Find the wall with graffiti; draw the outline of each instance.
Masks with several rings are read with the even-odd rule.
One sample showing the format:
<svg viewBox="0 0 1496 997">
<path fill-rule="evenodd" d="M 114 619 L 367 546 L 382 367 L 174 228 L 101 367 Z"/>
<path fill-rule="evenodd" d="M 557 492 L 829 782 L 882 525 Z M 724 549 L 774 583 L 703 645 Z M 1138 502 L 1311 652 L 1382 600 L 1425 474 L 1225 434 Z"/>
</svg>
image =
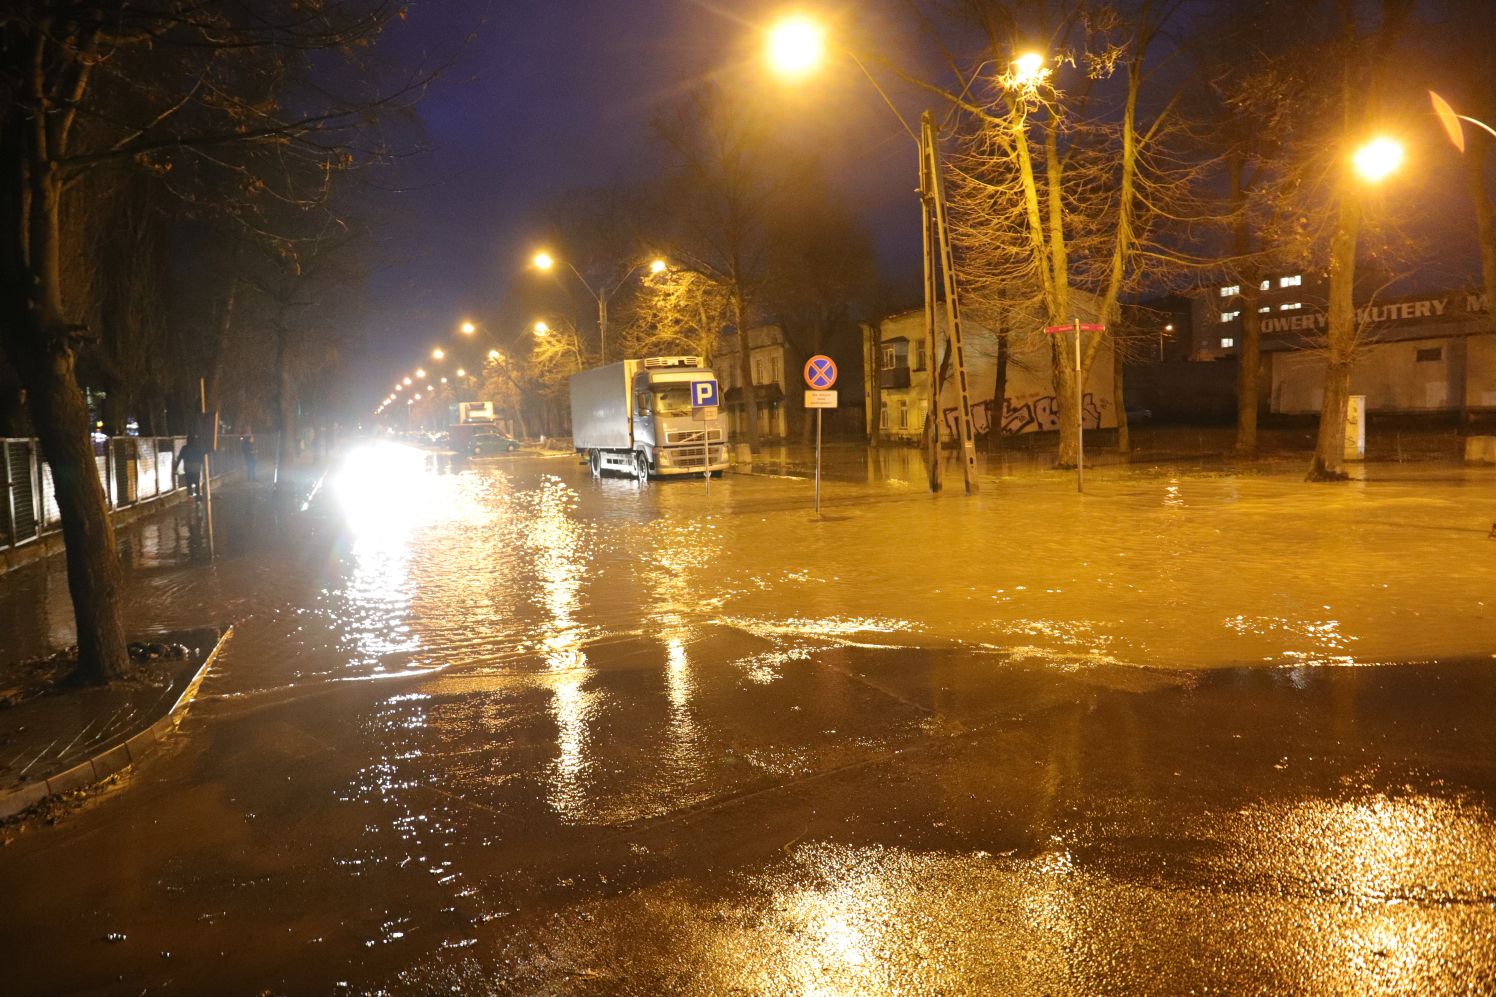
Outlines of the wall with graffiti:
<svg viewBox="0 0 1496 997">
<path fill-rule="evenodd" d="M 1004 435 L 1058 430 L 1058 405 L 1054 391 L 1051 362 L 1053 345 L 1037 323 L 1031 331 L 1009 335 L 1010 354 L 1004 398 L 999 406 L 994 400 L 996 374 L 996 336 L 976 322 L 963 322 L 974 427 L 979 438 L 987 436 L 998 425 Z M 880 392 L 883 432 L 891 438 L 915 439 L 921 434 L 929 393 L 929 372 L 914 366 L 908 373 L 907 388 L 884 387 Z M 1117 422 L 1113 394 L 1113 362 L 1111 348 L 1105 345 L 1096 357 L 1085 383 L 1083 422 L 1087 429 L 1115 427 Z M 913 311 L 885 318 L 877 328 L 882 342 L 918 343 L 924 336 L 923 311 Z M 949 439 L 957 435 L 957 395 L 953 377 L 944 384 L 939 402 L 943 431 Z M 909 349 L 910 357 L 925 352 Z M 868 345 L 871 349 L 871 326 Z"/>
<path fill-rule="evenodd" d="M 1053 431 L 1059 428 L 1058 404 L 1056 395 L 1046 394 L 1017 398 L 1010 396 L 1005 399 L 1001 428 L 1002 435 L 1014 435 L 1027 432 Z M 1086 392 L 1083 401 L 1083 425 L 1088 429 L 1115 427 L 1116 422 L 1112 398 L 1100 398 L 1093 392 Z M 985 437 L 993 427 L 994 399 L 988 398 L 973 404 L 973 422 L 978 437 Z M 944 408 L 945 432 L 951 437 L 957 435 L 956 406 Z"/>
</svg>

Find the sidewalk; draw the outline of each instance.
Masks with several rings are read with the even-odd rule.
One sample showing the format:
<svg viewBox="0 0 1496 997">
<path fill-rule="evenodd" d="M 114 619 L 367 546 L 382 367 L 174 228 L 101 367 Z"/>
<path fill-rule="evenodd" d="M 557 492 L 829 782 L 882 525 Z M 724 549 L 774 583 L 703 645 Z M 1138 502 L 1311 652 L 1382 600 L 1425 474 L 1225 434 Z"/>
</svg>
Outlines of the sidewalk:
<svg viewBox="0 0 1496 997">
<path fill-rule="evenodd" d="M 63 655 L 74 641 L 72 608 L 62 557 L 47 557 L 0 575 L 0 629 L 7 637 L 0 661 L 0 821 L 44 800 L 96 784 L 151 754 L 178 724 L 219 651 L 231 636 L 233 620 L 245 610 L 248 587 L 264 588 L 260 559 L 245 556 L 262 547 L 271 552 L 278 545 L 261 542 L 288 503 L 300 504 L 318 471 L 303 466 L 277 509 L 268 482 L 221 481 L 215 484 L 214 531 L 218 561 L 207 560 L 206 516 L 200 503 L 165 502 L 119 526 L 117 533 L 126 581 L 126 627 L 133 645 L 153 645 L 147 654 L 132 655 L 136 674 L 103 687 L 73 686 L 63 678 L 66 663 L 45 660 Z"/>
</svg>

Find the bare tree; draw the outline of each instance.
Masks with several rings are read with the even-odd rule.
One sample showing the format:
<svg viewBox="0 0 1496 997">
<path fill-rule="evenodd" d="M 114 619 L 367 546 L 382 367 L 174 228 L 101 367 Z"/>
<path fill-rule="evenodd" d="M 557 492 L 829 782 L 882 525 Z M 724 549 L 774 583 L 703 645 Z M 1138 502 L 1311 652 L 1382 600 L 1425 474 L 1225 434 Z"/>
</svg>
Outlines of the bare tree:
<svg viewBox="0 0 1496 997">
<path fill-rule="evenodd" d="M 953 99 L 972 121 L 956 164 L 951 197 L 962 280 L 990 321 L 1033 336 L 1039 324 L 1066 324 L 1078 315 L 1085 295 L 1099 318 L 1115 331 L 1121 327 L 1121 304 L 1128 293 L 1159 283 L 1161 275 L 1189 262 L 1167 237 L 1197 211 L 1191 196 L 1202 167 L 1179 158 L 1172 143 L 1177 125 L 1172 101 L 1144 104 L 1142 96 L 1151 76 L 1152 48 L 1178 4 L 1145 2 L 1122 6 L 1043 0 L 1017 6 L 972 0 L 965 6 L 988 33 L 990 70 L 976 74 Z M 1083 352 L 1079 377 L 1056 342 L 1050 343 L 1053 378 L 1060 403 L 1059 466 L 1073 468 L 1079 456 L 1079 437 L 1074 417 L 1086 376 L 1111 337 L 1090 336 Z M 1050 38 L 1051 55 L 1035 62 L 1020 61 L 1020 37 Z M 1125 439 L 1125 410 L 1118 406 L 1119 434 Z"/>
<path fill-rule="evenodd" d="M 295 87 L 310 60 L 317 59 L 325 80 L 337 55 L 358 59 L 360 48 L 399 10 L 395 2 L 268 2 L 248 8 L 177 0 L 144 5 L 112 0 L 15 0 L 0 17 L 0 335 L 27 395 L 32 421 L 54 475 L 78 633 L 80 675 L 102 682 L 127 668 L 118 553 L 89 438 L 88 412 L 76 370 L 87 337 L 79 303 L 69 298 L 63 270 L 63 221 L 70 197 L 89 204 L 98 194 L 105 163 L 132 163 L 160 174 L 215 169 L 240 178 L 243 197 L 265 193 L 264 163 L 294 157 L 316 161 L 328 175 L 357 161 L 362 153 L 349 140 L 382 100 L 333 98 L 328 87 Z M 236 157 L 237 150 L 274 148 L 275 157 Z"/>
</svg>

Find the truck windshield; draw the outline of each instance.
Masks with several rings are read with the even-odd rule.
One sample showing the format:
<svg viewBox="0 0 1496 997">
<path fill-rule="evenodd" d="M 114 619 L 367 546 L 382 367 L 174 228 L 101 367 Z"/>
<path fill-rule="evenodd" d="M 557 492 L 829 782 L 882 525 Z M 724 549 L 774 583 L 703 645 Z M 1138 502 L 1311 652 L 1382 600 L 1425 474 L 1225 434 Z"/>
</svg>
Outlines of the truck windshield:
<svg viewBox="0 0 1496 997">
<path fill-rule="evenodd" d="M 689 386 L 684 384 L 651 388 L 656 400 L 654 404 L 656 414 L 663 417 L 689 416 L 692 410 Z"/>
</svg>

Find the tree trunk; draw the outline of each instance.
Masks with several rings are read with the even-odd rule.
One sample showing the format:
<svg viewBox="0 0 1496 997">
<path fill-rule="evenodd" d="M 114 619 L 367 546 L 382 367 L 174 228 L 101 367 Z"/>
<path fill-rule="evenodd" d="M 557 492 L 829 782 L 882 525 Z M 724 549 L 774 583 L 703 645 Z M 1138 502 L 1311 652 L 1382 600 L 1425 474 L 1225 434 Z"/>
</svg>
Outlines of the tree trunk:
<svg viewBox="0 0 1496 997">
<path fill-rule="evenodd" d="M 881 374 L 882 370 L 881 323 L 873 322 L 868 324 L 866 338 L 868 343 L 865 361 L 865 368 L 868 372 L 868 394 L 867 432 L 869 446 L 873 449 L 878 449 L 881 445 Z"/>
<path fill-rule="evenodd" d="M 1125 353 L 1116 335 L 1112 332 L 1113 357 L 1114 396 L 1113 401 L 1116 410 L 1117 426 L 1117 450 L 1119 454 L 1131 454 L 1130 430 L 1125 403 L 1125 385 L 1124 381 Z"/>
<path fill-rule="evenodd" d="M 740 350 L 739 363 L 741 376 L 745 435 L 751 449 L 757 449 L 758 443 L 757 402 L 753 377 L 751 348 L 749 330 L 745 327 L 742 295 L 735 291 L 732 296 L 734 320 L 738 333 Z"/>
<path fill-rule="evenodd" d="M 1356 250 L 1360 221 L 1360 196 L 1352 189 L 1341 196 L 1337 224 L 1331 244 L 1325 384 L 1315 451 L 1307 477 L 1309 481 L 1344 480 L 1344 435 L 1351 373 L 1357 336 L 1353 298 Z"/>
<path fill-rule="evenodd" d="M 128 665 L 122 606 L 123 578 L 105 494 L 94 458 L 86 400 L 76 378 L 76 352 L 62 306 L 59 231 L 61 184 L 54 167 L 34 163 L 24 193 L 17 187 L 0 193 L 11 200 L 5 207 L 4 284 L 8 284 L 3 327 L 8 352 L 27 396 L 30 415 L 52 475 L 64 540 L 68 582 L 74 610 L 78 644 L 78 674 L 88 682 L 103 683 L 126 672 Z"/>
<path fill-rule="evenodd" d="M 1003 426 L 1006 409 L 1006 392 L 1010 354 L 1009 334 L 1005 317 L 1000 319 L 995 333 L 996 339 L 995 378 L 992 405 L 989 415 L 988 450 L 993 453 L 1000 452 L 1003 448 Z"/>
<path fill-rule="evenodd" d="M 1239 368 L 1237 386 L 1237 425 L 1235 452 L 1240 458 L 1255 458 L 1257 451 L 1257 429 L 1259 402 L 1261 316 L 1258 311 L 1259 283 L 1255 276 L 1246 281 L 1242 298 L 1242 338 L 1238 346 Z"/>
<path fill-rule="evenodd" d="M 1466 162 L 1470 193 L 1475 212 L 1482 267 L 1483 284 L 1488 319 L 1496 314 L 1496 216 L 1485 188 L 1485 169 L 1487 160 L 1488 140 L 1484 135 L 1472 135 L 1473 141 L 1467 146 Z M 1461 434 L 1469 433 L 1469 386 L 1471 378 L 1467 360 L 1463 381 L 1460 387 L 1461 423 Z"/>
<path fill-rule="evenodd" d="M 1076 419 L 1077 408 L 1083 401 L 1083 393 L 1080 389 L 1083 379 L 1075 377 L 1073 332 L 1051 335 L 1051 341 L 1054 385 L 1056 389 L 1058 432 L 1057 469 L 1073 470 L 1077 467 L 1080 451 L 1080 437 Z"/>
</svg>

